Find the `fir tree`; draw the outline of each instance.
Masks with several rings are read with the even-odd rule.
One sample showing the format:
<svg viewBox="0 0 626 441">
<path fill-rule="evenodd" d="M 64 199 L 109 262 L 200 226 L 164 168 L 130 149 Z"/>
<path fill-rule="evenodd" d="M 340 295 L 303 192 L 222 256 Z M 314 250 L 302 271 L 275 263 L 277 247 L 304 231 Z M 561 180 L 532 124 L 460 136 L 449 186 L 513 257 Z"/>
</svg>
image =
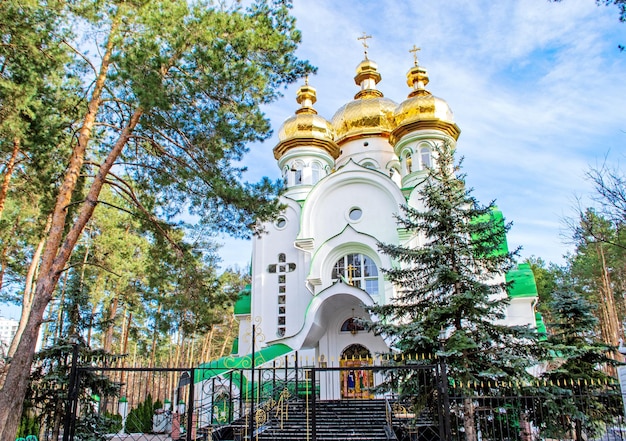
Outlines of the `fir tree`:
<svg viewBox="0 0 626 441">
<path fill-rule="evenodd" d="M 546 340 L 541 343 L 547 349 L 552 367 L 541 376 L 552 385 L 549 391 L 554 395 L 553 399 L 546 401 L 542 420 L 535 423 L 545 426 L 550 437 L 571 438 L 578 440 L 585 439 L 584 433 L 590 438 L 598 435 L 598 422 L 610 422 L 622 413 L 622 403 L 610 399 L 603 393 L 611 376 L 602 369 L 618 364 L 611 355 L 616 348 L 603 342 L 598 334 L 599 320 L 595 317 L 593 305 L 576 291 L 570 283 L 561 281 L 560 285 L 553 294 L 553 299 L 549 306 L 554 321 L 548 324 L 550 332 Z"/>
<path fill-rule="evenodd" d="M 455 164 L 451 144 L 445 143 L 436 149 L 436 164 L 429 171 L 426 179 L 418 191 L 424 208 L 403 207 L 404 215 L 398 218 L 400 227 L 414 233 L 417 239 L 406 244 L 380 244 L 380 250 L 397 262 L 397 267 L 384 271 L 397 288 L 397 295 L 389 304 L 373 307 L 372 312 L 380 319 L 373 326 L 374 330 L 385 337 L 395 349 L 406 355 L 433 352 L 445 360 L 451 378 L 459 385 L 467 385 L 476 381 L 509 379 L 525 375 L 525 368 L 531 363 L 530 350 L 535 335 L 528 327 L 503 325 L 508 300 L 504 275 L 512 266 L 515 253 L 510 253 L 503 246 L 506 232 L 511 227 L 493 217 L 494 203 L 482 207 L 466 187 L 463 175 L 457 174 L 461 165 Z M 466 440 L 476 440 L 473 403 L 472 398 L 466 398 L 463 409 Z"/>
</svg>

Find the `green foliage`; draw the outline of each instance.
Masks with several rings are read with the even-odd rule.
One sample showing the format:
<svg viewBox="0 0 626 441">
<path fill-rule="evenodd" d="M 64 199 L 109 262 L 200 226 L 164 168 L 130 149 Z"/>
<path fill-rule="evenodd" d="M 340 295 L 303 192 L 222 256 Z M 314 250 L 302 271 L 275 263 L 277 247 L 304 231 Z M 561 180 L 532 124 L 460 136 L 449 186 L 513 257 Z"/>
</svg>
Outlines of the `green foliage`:
<svg viewBox="0 0 626 441">
<path fill-rule="evenodd" d="M 75 438 L 84 441 L 104 441 L 110 439 L 110 434 L 114 433 L 118 433 L 121 428 L 121 419 L 118 415 L 112 417 L 106 414 L 102 415 L 95 413 L 91 407 L 85 406 L 76 422 L 75 431 Z"/>
<path fill-rule="evenodd" d="M 40 422 L 44 423 L 49 427 L 57 427 L 64 419 L 67 412 L 67 402 L 70 373 L 74 350 L 74 345 L 65 340 L 59 342 L 55 345 L 43 349 L 37 353 L 33 371 L 31 375 L 27 398 L 27 409 L 31 409 L 37 413 Z M 80 377 L 80 381 L 78 386 L 79 398 L 83 403 L 91 403 L 91 396 L 95 394 L 102 396 L 115 396 L 119 391 L 119 385 L 113 382 L 103 374 L 91 371 L 84 371 Z M 80 342 L 78 354 L 82 363 L 87 363 L 93 360 L 105 361 L 114 359 L 100 350 L 92 350 Z M 92 407 L 88 404 L 85 413 Z"/>
<path fill-rule="evenodd" d="M 589 383 L 594 382 L 599 384 L 604 382 L 610 377 L 601 369 L 618 363 L 606 355 L 616 350 L 599 339 L 595 330 L 599 319 L 595 318 L 593 305 L 579 294 L 574 291 L 571 285 L 563 284 L 553 296 L 553 302 L 549 305 L 554 321 L 548 324 L 552 331 L 542 344 L 547 346 L 551 353 L 558 360 L 558 367 L 547 371 L 543 376 L 555 382 L 576 382 L 580 380 Z"/>
<path fill-rule="evenodd" d="M 26 411 L 22 416 L 18 428 L 17 437 L 25 437 L 29 435 L 35 435 L 39 434 L 40 425 L 35 415 L 30 414 Z"/>
<path fill-rule="evenodd" d="M 160 402 L 153 403 L 151 394 L 149 394 L 144 401 L 130 411 L 127 417 L 126 424 L 126 433 L 152 433 L 152 420 L 155 410 L 161 407 Z"/>
<path fill-rule="evenodd" d="M 264 179 L 257 183 L 245 182 L 240 162 L 250 142 L 269 138 L 270 124 L 260 108 L 280 96 L 279 89 L 315 69 L 294 55 L 301 37 L 290 14 L 291 1 L 225 2 L 173 0 L 138 1 L 12 1 L 4 2 L 0 14 L 0 154 L 6 158 L 20 142 L 24 159 L 7 198 L 12 206 L 10 222 L 0 226 L 1 275 L 10 274 L 19 290 L 25 283 L 30 262 L 42 261 L 36 285 L 38 302 L 34 303 L 26 333 L 35 335 L 52 298 L 65 309 L 54 311 L 56 343 L 63 344 L 63 337 L 73 333 L 111 345 L 116 338 L 120 349 L 141 330 L 157 331 L 162 327 L 178 335 L 181 344 L 223 322 L 234 295 L 216 272 L 215 247 L 209 240 L 218 231 L 250 237 L 257 219 L 266 220 L 278 212 L 281 184 Z M 0 418 L 10 422 L 6 409 L 20 405 L 34 348 L 20 343 L 1 393 Z M 185 213 L 195 216 L 206 233 L 202 241 L 191 241 L 178 221 Z M 131 217 L 105 215 L 89 224 L 94 212 L 105 206 L 119 208 Z M 144 331 L 134 347 L 144 349 L 158 339 Z M 64 363 L 54 362 L 36 375 L 44 376 Z M 159 282 L 148 273 L 154 266 L 164 278 Z M 38 243 L 46 244 L 41 259 L 34 252 Z M 16 431 L 12 423 L 0 428 L 3 434 Z M 54 205 L 49 231 L 43 227 Z M 161 309 L 169 323 L 157 320 Z M 69 28 L 80 29 L 81 35 L 72 35 Z M 153 267 L 145 261 L 158 255 Z M 55 402 L 50 394 L 44 403 Z"/>
<path fill-rule="evenodd" d="M 622 404 L 618 401 L 606 400 L 603 392 L 612 377 L 603 369 L 618 364 L 609 354 L 615 351 L 615 347 L 606 344 L 597 337 L 596 330 L 598 320 L 595 316 L 593 305 L 573 289 L 572 285 L 565 281 L 560 282 L 549 306 L 553 320 L 549 325 L 552 331 L 546 340 L 540 343 L 549 355 L 550 367 L 542 376 L 552 385 L 545 390 L 552 398 L 545 401 L 542 421 L 536 423 L 546 426 L 546 433 L 554 437 L 565 437 L 574 424 L 578 432 L 584 432 L 590 437 L 597 437 L 600 423 L 610 423 L 622 413 Z"/>
<path fill-rule="evenodd" d="M 103 98 L 116 104 L 101 108 L 98 119 L 103 124 L 96 149 L 106 153 L 129 115 L 141 108 L 141 120 L 121 157 L 129 176 L 111 180 L 121 193 L 150 212 L 157 207 L 163 220 L 179 215 L 184 208 L 197 216 L 213 230 L 226 231 L 233 235 L 247 236 L 256 218 L 266 219 L 276 213 L 278 203 L 275 198 L 281 186 L 266 179 L 256 184 L 241 183 L 243 170 L 235 165 L 247 151 L 246 143 L 266 139 L 270 133 L 269 123 L 259 108 L 279 96 L 278 88 L 294 81 L 313 69 L 308 63 L 298 60 L 294 54 L 300 36 L 289 13 L 289 2 L 256 1 L 245 10 L 236 2 L 231 6 L 224 4 L 218 8 L 204 1 L 190 2 L 179 0 L 120 4 L 115 8 L 99 10 L 93 25 L 98 28 L 108 27 L 106 18 L 120 27 L 111 26 L 110 33 L 115 49 L 111 58 L 117 69 L 108 73 Z"/>
<path fill-rule="evenodd" d="M 380 250 L 390 256 L 399 266 L 385 271 L 387 277 L 397 286 L 397 295 L 390 304 L 372 307 L 371 311 L 381 319 L 372 325 L 373 329 L 391 340 L 396 349 L 406 354 L 436 353 L 445 360 L 452 378 L 465 384 L 476 381 L 509 379 L 526 375 L 524 368 L 532 364 L 532 351 L 535 334 L 527 327 L 501 325 L 508 302 L 505 289 L 504 274 L 512 265 L 514 254 L 502 251 L 501 242 L 509 227 L 489 215 L 494 205 L 480 206 L 467 189 L 462 175 L 457 178 L 451 146 L 446 143 L 436 151 L 437 166 L 429 170 L 429 176 L 418 190 L 424 209 L 404 207 L 404 215 L 399 218 L 399 225 L 418 236 L 424 245 L 415 247 L 406 245 L 380 244 Z M 439 340 L 441 330 L 447 334 L 443 340 Z"/>
<path fill-rule="evenodd" d="M 536 282 L 538 297 L 537 309 L 542 315 L 545 322 L 552 322 L 551 310 L 549 306 L 553 300 L 553 294 L 557 289 L 558 283 L 564 276 L 566 269 L 552 263 L 547 264 L 543 259 L 539 257 L 532 256 L 524 261 L 530 265 Z"/>
</svg>

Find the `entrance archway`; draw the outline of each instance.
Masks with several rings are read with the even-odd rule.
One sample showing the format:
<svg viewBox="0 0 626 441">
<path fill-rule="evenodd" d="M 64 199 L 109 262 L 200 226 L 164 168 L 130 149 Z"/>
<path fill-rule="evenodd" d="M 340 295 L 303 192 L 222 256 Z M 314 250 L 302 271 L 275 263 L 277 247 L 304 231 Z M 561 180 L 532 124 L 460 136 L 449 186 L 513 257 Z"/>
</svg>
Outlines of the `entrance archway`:
<svg viewBox="0 0 626 441">
<path fill-rule="evenodd" d="M 371 354 L 367 348 L 359 344 L 352 344 L 345 349 L 341 354 L 340 365 L 343 368 L 341 372 L 341 395 L 342 399 L 369 399 L 373 398 L 373 394 L 370 390 L 374 387 L 373 371 L 358 368 L 373 365 L 373 360 Z"/>
</svg>

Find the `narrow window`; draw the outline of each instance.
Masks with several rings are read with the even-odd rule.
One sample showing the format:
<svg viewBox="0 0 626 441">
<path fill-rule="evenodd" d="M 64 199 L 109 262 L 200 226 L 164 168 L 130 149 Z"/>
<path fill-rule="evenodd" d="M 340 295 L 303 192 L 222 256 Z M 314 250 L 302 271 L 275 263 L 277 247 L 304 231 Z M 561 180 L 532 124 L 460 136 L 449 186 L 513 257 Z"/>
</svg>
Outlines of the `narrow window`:
<svg viewBox="0 0 626 441">
<path fill-rule="evenodd" d="M 426 147 L 422 147 L 420 150 L 421 161 L 422 169 L 430 168 L 431 166 L 431 152 L 430 148 Z"/>
</svg>

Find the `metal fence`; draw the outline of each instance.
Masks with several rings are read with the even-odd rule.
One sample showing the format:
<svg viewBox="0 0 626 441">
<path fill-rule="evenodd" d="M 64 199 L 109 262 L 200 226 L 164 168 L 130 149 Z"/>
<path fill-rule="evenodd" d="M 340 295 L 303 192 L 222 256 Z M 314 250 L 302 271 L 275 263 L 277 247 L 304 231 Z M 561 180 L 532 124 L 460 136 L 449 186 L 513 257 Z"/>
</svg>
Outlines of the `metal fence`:
<svg viewBox="0 0 626 441">
<path fill-rule="evenodd" d="M 461 385 L 446 377 L 445 366 L 439 363 L 401 364 L 352 359 L 331 367 L 321 363 L 301 363 L 292 355 L 252 368 L 227 369 L 205 368 L 133 368 L 90 366 L 77 366 L 73 369 L 63 439 L 67 441 L 88 439 L 181 440 L 289 440 L 326 441 L 343 439 L 381 441 L 497 440 L 509 441 L 552 440 L 625 440 L 623 397 L 617 384 L 524 384 L 496 383 Z M 79 395 L 82 378 L 87 375 L 95 375 L 120 385 L 119 393 L 108 396 Z"/>
</svg>

